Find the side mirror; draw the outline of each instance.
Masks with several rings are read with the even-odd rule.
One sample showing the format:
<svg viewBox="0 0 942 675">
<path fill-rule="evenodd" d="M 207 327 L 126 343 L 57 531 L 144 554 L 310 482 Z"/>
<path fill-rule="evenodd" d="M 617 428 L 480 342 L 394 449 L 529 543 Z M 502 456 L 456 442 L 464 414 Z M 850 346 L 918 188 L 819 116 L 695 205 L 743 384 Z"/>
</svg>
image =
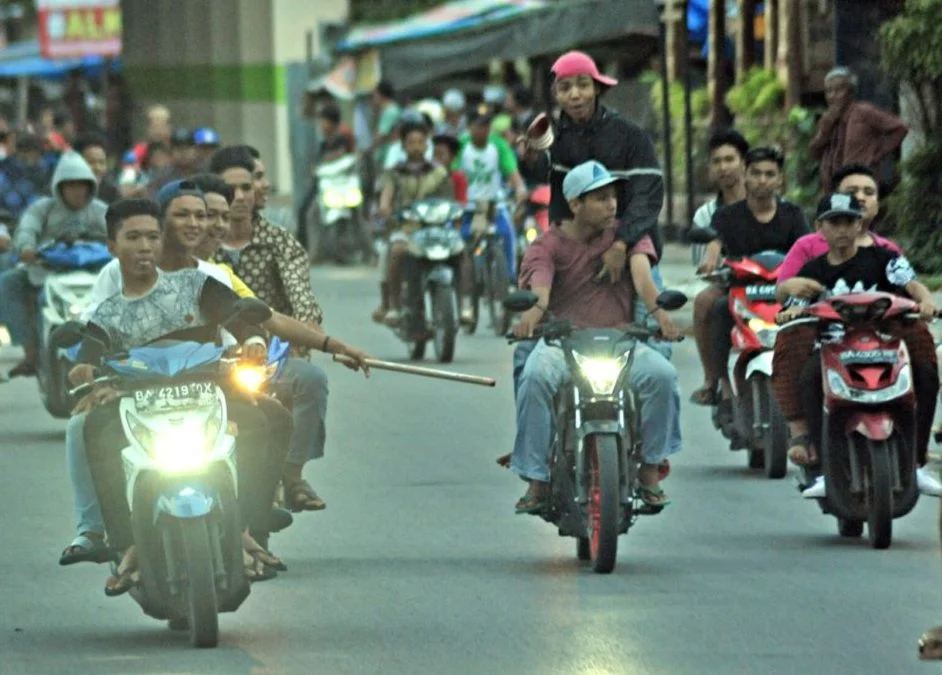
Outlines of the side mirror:
<svg viewBox="0 0 942 675">
<path fill-rule="evenodd" d="M 707 244 L 717 239 L 719 234 L 712 228 L 708 227 L 701 228 L 696 227 L 688 229 L 687 236 L 688 241 L 695 244 Z"/>
<path fill-rule="evenodd" d="M 503 301 L 503 307 L 508 311 L 517 313 L 526 311 L 537 305 L 538 299 L 536 294 L 527 290 L 518 290 L 509 294 Z"/>
<path fill-rule="evenodd" d="M 64 349 L 72 347 L 80 343 L 86 336 L 86 326 L 78 321 L 67 321 L 54 331 L 50 337 L 50 343 L 53 347 Z"/>
<path fill-rule="evenodd" d="M 272 310 L 263 302 L 255 298 L 241 298 L 234 304 L 232 314 L 223 324 L 228 324 L 232 321 L 238 319 L 250 324 L 261 324 L 268 320 L 272 317 Z"/>
<path fill-rule="evenodd" d="M 656 300 L 657 306 L 662 309 L 668 311 L 675 311 L 683 307 L 687 303 L 688 298 L 683 292 L 674 290 L 665 290 L 659 294 Z"/>
</svg>

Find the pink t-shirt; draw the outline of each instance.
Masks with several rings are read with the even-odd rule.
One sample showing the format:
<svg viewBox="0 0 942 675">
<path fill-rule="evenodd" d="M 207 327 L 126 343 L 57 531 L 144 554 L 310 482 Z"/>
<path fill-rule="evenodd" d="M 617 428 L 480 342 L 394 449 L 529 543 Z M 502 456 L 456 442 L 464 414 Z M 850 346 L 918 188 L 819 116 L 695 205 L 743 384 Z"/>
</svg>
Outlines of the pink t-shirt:
<svg viewBox="0 0 942 675">
<path fill-rule="evenodd" d="M 781 283 L 796 276 L 806 263 L 827 253 L 829 249 L 826 239 L 819 232 L 800 237 L 791 248 L 785 258 L 779 270 L 777 282 Z M 870 235 L 874 241 L 874 245 L 891 250 L 902 255 L 902 251 L 898 245 L 892 241 L 871 232 Z"/>
<path fill-rule="evenodd" d="M 615 229 L 609 229 L 588 242 L 580 242 L 567 236 L 555 225 L 531 244 L 522 263 L 519 278 L 521 288 L 551 287 L 549 309 L 557 318 L 566 319 L 581 328 L 606 328 L 620 326 L 632 321 L 633 286 L 630 274 L 626 273 L 617 285 L 608 281 L 596 282 L 602 255 L 616 241 Z M 629 256 L 640 254 L 649 256 L 653 266 L 657 260 L 655 249 L 650 237 L 646 236 L 628 252 Z"/>
</svg>

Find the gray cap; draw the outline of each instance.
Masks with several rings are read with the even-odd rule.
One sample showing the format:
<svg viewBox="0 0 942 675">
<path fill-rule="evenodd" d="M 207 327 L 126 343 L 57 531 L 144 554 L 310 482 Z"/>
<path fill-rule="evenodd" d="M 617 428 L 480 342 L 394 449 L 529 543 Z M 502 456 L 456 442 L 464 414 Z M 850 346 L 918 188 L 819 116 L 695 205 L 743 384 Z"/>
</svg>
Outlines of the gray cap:
<svg viewBox="0 0 942 675">
<path fill-rule="evenodd" d="M 591 160 L 575 167 L 566 174 L 563 183 L 563 194 L 568 201 L 606 186 L 624 180 L 611 174 L 607 168 L 598 161 Z"/>
</svg>

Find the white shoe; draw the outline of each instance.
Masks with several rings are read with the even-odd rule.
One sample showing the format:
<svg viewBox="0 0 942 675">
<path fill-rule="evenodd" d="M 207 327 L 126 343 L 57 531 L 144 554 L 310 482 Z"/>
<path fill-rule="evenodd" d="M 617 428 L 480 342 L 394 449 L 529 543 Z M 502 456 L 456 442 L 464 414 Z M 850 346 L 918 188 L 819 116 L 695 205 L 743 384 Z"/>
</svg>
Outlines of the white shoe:
<svg viewBox="0 0 942 675">
<path fill-rule="evenodd" d="M 826 486 L 824 476 L 819 476 L 811 486 L 803 490 L 801 493 L 802 498 L 809 499 L 820 499 L 826 497 Z"/>
<path fill-rule="evenodd" d="M 917 485 L 920 493 L 927 496 L 939 497 L 942 496 L 942 483 L 937 476 L 930 470 L 925 467 L 921 467 L 916 469 Z"/>
</svg>

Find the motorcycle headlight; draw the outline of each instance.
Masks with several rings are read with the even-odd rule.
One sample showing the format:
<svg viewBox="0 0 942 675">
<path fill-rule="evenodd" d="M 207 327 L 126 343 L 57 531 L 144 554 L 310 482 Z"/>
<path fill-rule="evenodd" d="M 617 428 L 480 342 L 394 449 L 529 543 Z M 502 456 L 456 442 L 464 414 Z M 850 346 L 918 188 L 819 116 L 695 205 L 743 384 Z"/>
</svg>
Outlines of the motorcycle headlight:
<svg viewBox="0 0 942 675">
<path fill-rule="evenodd" d="M 67 320 L 74 320 L 78 319 L 82 312 L 82 307 L 68 302 L 62 297 L 54 292 L 50 292 L 51 303 L 57 314 Z"/>
<path fill-rule="evenodd" d="M 530 243 L 534 242 L 538 238 L 539 232 L 534 228 L 528 228 L 525 233 L 526 242 Z"/>
<path fill-rule="evenodd" d="M 185 417 L 178 423 L 160 420 L 152 427 L 132 415 L 128 415 L 129 427 L 134 440 L 149 453 L 160 471 L 168 474 L 195 473 L 204 469 L 208 461 L 210 453 L 215 446 L 222 429 L 222 405 L 217 401 L 208 415 L 200 414 Z"/>
<path fill-rule="evenodd" d="M 780 328 L 778 325 L 756 318 L 748 320 L 748 327 L 756 334 L 757 338 L 762 346 L 770 349 L 774 347 L 775 343 Z"/>
<path fill-rule="evenodd" d="M 351 187 L 343 192 L 343 205 L 348 208 L 355 208 L 360 206 L 363 201 L 362 191 L 357 187 Z"/>
<path fill-rule="evenodd" d="M 450 253 L 449 249 L 442 245 L 435 245 L 428 247 L 425 251 L 425 256 L 429 259 L 435 261 L 445 260 L 449 257 Z"/>
<path fill-rule="evenodd" d="M 264 386 L 274 373 L 277 368 L 277 364 L 272 364 L 267 366 L 247 365 L 240 365 L 235 368 L 232 373 L 232 379 L 234 383 L 238 388 L 247 393 L 256 393 L 262 390 Z"/>
<path fill-rule="evenodd" d="M 329 189 L 324 191 L 323 196 L 323 201 L 325 206 L 330 209 L 338 209 L 346 207 L 346 196 L 342 191 L 334 189 Z"/>
<path fill-rule="evenodd" d="M 612 395 L 622 370 L 625 366 L 630 356 L 629 351 L 616 358 L 585 357 L 577 352 L 572 353 L 582 375 L 589 384 L 593 392 L 598 395 L 605 396 Z"/>
</svg>

